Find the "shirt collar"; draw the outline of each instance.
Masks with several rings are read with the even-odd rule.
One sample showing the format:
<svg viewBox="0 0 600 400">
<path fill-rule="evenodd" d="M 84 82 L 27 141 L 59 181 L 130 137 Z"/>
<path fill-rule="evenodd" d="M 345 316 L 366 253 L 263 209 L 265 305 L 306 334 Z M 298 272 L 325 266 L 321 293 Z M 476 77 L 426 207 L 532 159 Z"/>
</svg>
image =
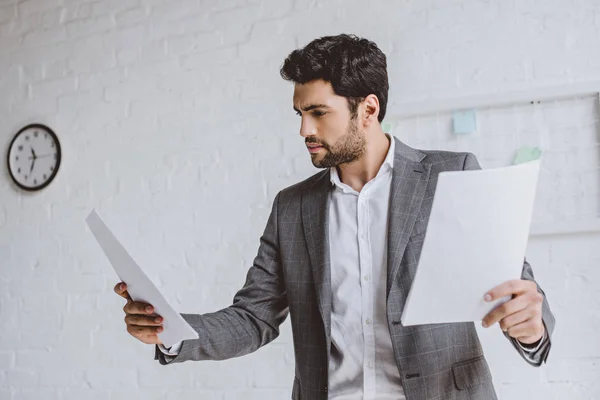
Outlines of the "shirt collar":
<svg viewBox="0 0 600 400">
<path fill-rule="evenodd" d="M 395 140 L 393 136 L 387 133 L 384 134 L 389 138 L 390 144 L 386 157 L 377 174 L 378 176 L 383 170 L 383 172 L 394 169 L 393 168 L 395 149 Z M 342 185 L 336 166 L 330 168 L 330 180 L 332 185 L 336 185 L 340 186 Z"/>
</svg>

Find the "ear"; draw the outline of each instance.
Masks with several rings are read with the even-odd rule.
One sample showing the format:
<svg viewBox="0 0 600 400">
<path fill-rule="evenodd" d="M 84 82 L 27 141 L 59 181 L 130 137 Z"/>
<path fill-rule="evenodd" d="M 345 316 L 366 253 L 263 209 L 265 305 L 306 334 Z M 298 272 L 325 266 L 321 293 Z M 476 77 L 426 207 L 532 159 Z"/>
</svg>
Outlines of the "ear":
<svg viewBox="0 0 600 400">
<path fill-rule="evenodd" d="M 378 123 L 378 115 L 380 110 L 379 101 L 376 95 L 371 94 L 363 99 L 362 104 L 362 122 L 365 127 Z"/>
</svg>

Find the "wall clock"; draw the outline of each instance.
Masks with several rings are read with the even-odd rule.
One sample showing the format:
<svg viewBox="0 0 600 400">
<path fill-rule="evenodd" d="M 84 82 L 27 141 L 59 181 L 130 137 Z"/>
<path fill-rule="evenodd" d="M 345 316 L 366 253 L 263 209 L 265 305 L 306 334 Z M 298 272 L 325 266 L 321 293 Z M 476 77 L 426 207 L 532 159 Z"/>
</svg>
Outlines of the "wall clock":
<svg viewBox="0 0 600 400">
<path fill-rule="evenodd" d="M 61 149 L 59 140 L 55 133 L 47 126 L 40 124 L 31 124 L 24 127 L 16 133 L 8 149 L 7 162 L 9 171 L 12 179 L 17 186 L 24 190 L 30 191 L 34 191 L 42 189 L 48 185 L 55 177 L 58 171 L 61 161 Z"/>
</svg>

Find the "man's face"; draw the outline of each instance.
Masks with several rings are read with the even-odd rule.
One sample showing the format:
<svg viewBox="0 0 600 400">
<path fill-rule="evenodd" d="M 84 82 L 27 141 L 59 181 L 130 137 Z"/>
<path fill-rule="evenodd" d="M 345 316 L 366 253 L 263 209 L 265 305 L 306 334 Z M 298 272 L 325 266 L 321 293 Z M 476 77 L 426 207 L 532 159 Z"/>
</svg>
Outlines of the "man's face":
<svg viewBox="0 0 600 400">
<path fill-rule="evenodd" d="M 316 80 L 303 84 L 296 84 L 293 97 L 294 109 L 301 118 L 300 135 L 304 137 L 314 166 L 318 168 L 328 168 L 344 163 L 349 163 L 361 157 L 365 153 L 366 144 L 363 131 L 359 128 L 358 117 L 352 118 L 346 98 L 335 94 L 330 83 L 322 80 Z"/>
</svg>

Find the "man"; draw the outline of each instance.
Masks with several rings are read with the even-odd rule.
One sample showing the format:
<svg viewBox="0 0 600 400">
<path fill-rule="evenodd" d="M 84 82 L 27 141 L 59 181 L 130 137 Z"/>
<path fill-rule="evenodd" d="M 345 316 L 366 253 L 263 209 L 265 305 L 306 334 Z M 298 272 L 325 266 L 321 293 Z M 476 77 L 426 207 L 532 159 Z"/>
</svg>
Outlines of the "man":
<svg viewBox="0 0 600 400">
<path fill-rule="evenodd" d="M 156 335 L 162 330 L 160 317 L 154 315 L 151 305 L 131 301 L 123 284 L 117 284 L 115 291 L 129 300 L 124 308 L 128 332 L 145 343 L 157 344 L 155 359 L 164 364 L 194 360 L 220 360 L 248 354 L 278 337 L 280 324 L 290 314 L 295 354 L 295 375 L 291 398 L 308 400 L 385 399 L 496 399 L 491 376 L 473 323 L 434 324 L 404 327 L 399 321 L 416 269 L 440 171 L 479 169 L 474 154 L 415 150 L 382 131 L 381 124 L 386 112 L 388 89 L 386 57 L 373 42 L 348 35 L 322 37 L 291 53 L 281 67 L 282 78 L 294 82 L 294 109 L 301 118 L 300 131 L 315 166 L 325 170 L 277 193 L 256 257 L 247 275 L 245 285 L 235 296 L 231 307 L 205 315 L 181 314 L 199 334 L 198 340 L 187 340 L 167 350 Z M 482 294 L 488 302 L 511 294 L 512 299 L 492 311 L 483 319 L 484 327 L 497 323 L 525 360 L 536 367 L 547 360 L 554 321 L 543 291 L 535 283 L 530 265 L 524 261 L 521 280 L 506 282 Z"/>
</svg>

